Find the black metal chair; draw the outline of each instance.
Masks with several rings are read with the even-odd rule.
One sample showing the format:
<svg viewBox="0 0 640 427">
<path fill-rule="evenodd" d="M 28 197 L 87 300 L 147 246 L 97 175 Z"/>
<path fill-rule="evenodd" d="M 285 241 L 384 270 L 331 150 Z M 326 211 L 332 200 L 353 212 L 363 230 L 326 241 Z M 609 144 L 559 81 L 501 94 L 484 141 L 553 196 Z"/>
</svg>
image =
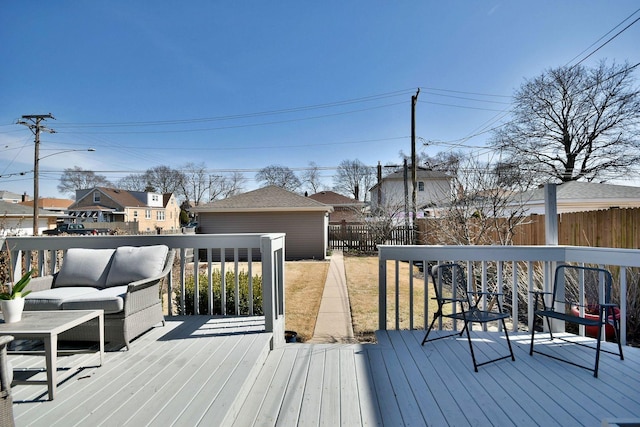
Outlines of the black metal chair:
<svg viewBox="0 0 640 427">
<path fill-rule="evenodd" d="M 584 326 L 587 333 L 596 337 L 597 342 L 596 347 L 556 336 L 560 340 L 587 347 L 596 350 L 594 369 L 547 353 L 534 350 L 534 344 L 535 326 L 531 332 L 530 355 L 535 352 L 594 372 L 594 377 L 598 377 L 600 351 L 616 355 L 624 360 L 620 338 L 619 317 L 618 304 L 611 303 L 612 278 L 611 273 L 605 269 L 592 267 L 568 265 L 558 265 L 555 271 L 553 288 L 552 292 L 533 291 L 535 297 L 534 314 L 546 319 L 547 327 L 552 341 L 554 337 L 550 321 L 551 318 Z M 607 328 L 611 328 L 618 345 L 618 353 L 600 348 L 603 331 Z M 566 286 L 573 279 L 579 286 Z M 552 298 L 549 305 L 545 300 L 545 296 Z M 538 309 L 540 301 L 543 308 Z"/>
<path fill-rule="evenodd" d="M 430 325 L 421 344 L 428 342 L 457 335 L 461 337 L 465 330 L 474 366 L 474 370 L 478 373 L 478 367 L 489 363 L 508 358 L 515 359 L 505 323 L 505 319 L 509 317 L 508 313 L 503 313 L 500 298 L 501 294 L 494 292 L 477 292 L 468 288 L 464 268 L 456 263 L 447 263 L 434 266 L 431 270 L 431 276 L 434 287 L 435 297 L 438 307 L 434 314 Z M 497 321 L 501 323 L 507 342 L 510 354 L 493 359 L 478 363 L 476 359 L 470 333 L 470 324 L 475 323 L 484 324 Z M 435 338 L 427 339 L 437 320 L 443 318 L 452 319 L 454 323 L 460 319 L 465 325 L 461 331 Z M 495 311 L 490 309 L 480 309 L 479 304 L 485 297 L 495 299 Z"/>
</svg>

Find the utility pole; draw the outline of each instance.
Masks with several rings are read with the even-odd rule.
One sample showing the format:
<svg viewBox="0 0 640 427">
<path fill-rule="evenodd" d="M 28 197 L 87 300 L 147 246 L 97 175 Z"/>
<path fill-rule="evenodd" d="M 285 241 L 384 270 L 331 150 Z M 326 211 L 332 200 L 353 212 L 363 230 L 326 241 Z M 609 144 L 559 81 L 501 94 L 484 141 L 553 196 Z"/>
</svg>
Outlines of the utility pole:
<svg viewBox="0 0 640 427">
<path fill-rule="evenodd" d="M 42 125 L 41 122 L 46 119 L 55 119 L 50 112 L 49 114 L 39 115 L 23 115 L 22 120 L 18 120 L 17 124 L 25 125 L 31 130 L 35 137 L 34 156 L 34 178 L 33 223 L 33 235 L 36 236 L 39 234 L 39 160 L 40 132 L 43 131 L 50 133 L 55 133 L 55 131 L 47 128 Z"/>
<path fill-rule="evenodd" d="M 412 190 L 412 201 L 413 229 L 413 244 L 417 243 L 416 221 L 417 211 L 417 163 L 416 148 L 415 115 L 418 96 L 420 92 L 420 88 L 418 88 L 416 94 L 412 96 L 411 115 L 411 168 Z"/>
</svg>

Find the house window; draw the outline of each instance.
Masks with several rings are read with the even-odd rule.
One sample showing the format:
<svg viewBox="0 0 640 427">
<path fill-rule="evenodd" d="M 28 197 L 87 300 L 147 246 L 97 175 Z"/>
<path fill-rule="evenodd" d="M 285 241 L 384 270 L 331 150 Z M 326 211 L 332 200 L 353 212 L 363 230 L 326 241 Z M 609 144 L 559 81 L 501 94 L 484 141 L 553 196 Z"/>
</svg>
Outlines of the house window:
<svg viewBox="0 0 640 427">
<path fill-rule="evenodd" d="M 151 219 L 151 210 L 147 209 L 146 211 L 145 209 L 145 219 Z"/>
<path fill-rule="evenodd" d="M 138 211 L 134 211 L 133 214 L 134 220 L 137 220 L 138 216 Z"/>
<path fill-rule="evenodd" d="M 164 221 L 165 219 L 165 212 L 160 210 L 156 212 L 156 217 L 157 221 Z"/>
<path fill-rule="evenodd" d="M 98 192 L 94 192 L 93 195 L 93 202 L 95 203 L 99 203 L 100 201 L 100 193 Z"/>
<path fill-rule="evenodd" d="M 154 194 L 153 196 L 152 194 L 152 201 L 157 202 L 159 200 L 159 196 Z"/>
<path fill-rule="evenodd" d="M 420 181 L 418 183 L 418 191 L 423 192 L 424 190 L 424 182 Z"/>
</svg>

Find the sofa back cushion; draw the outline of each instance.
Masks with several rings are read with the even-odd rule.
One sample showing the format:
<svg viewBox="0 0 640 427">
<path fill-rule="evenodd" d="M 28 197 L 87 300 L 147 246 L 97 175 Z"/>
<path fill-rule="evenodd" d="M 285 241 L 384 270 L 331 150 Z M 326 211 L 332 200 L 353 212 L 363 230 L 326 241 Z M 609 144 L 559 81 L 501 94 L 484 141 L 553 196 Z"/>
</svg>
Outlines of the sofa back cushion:
<svg viewBox="0 0 640 427">
<path fill-rule="evenodd" d="M 115 253 L 106 282 L 106 287 L 125 285 L 140 280 L 157 276 L 163 271 L 169 248 L 164 245 L 138 247 L 126 246 L 118 247 Z"/>
<path fill-rule="evenodd" d="M 87 286 L 99 288 L 104 288 L 107 278 L 115 249 L 97 249 L 69 248 L 65 254 L 62 266 L 56 278 L 54 285 L 56 287 L 81 286 Z"/>
</svg>

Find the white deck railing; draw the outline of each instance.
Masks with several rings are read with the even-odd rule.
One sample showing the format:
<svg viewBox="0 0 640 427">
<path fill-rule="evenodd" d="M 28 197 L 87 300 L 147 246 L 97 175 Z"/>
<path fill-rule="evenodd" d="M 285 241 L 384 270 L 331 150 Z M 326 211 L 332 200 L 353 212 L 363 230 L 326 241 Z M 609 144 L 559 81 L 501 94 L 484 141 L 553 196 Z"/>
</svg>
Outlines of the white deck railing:
<svg viewBox="0 0 640 427">
<path fill-rule="evenodd" d="M 180 258 L 179 279 L 170 274 L 167 282 L 168 288 L 167 308 L 170 315 L 174 313 L 171 295 L 174 289 L 180 289 L 181 299 L 179 303 L 180 312 L 185 313 L 185 280 L 190 263 L 193 265 L 195 314 L 212 314 L 214 303 L 210 279 L 209 283 L 208 302 L 209 313 L 198 313 L 199 289 L 199 273 L 202 263 L 190 262 L 200 254 L 206 253 L 207 277 L 211 279 L 214 268 L 220 269 L 222 285 L 225 290 L 226 272 L 233 271 L 235 276 L 235 311 L 230 313 L 226 311 L 226 293 L 222 292 L 222 315 L 231 316 L 239 316 L 239 285 L 238 281 L 241 262 L 249 277 L 249 302 L 253 301 L 252 288 L 252 280 L 255 273 L 254 265 L 259 264 L 261 268 L 263 302 L 262 306 L 265 319 L 265 330 L 274 333 L 274 347 L 284 343 L 284 263 L 285 237 L 284 233 L 256 234 L 228 234 L 103 236 L 7 237 L 3 250 L 10 249 L 14 277 L 21 277 L 25 260 L 32 260 L 32 265 L 36 264 L 40 275 L 53 274 L 59 267 L 59 261 L 68 248 L 116 248 L 120 246 L 141 246 L 163 244 L 177 251 Z M 255 314 L 252 302 L 249 306 L 249 315 Z"/>
<path fill-rule="evenodd" d="M 527 317 L 526 326 L 529 331 L 532 327 L 534 319 L 531 293 L 527 297 L 526 307 L 519 307 L 517 287 L 525 285 L 528 291 L 540 286 L 547 291 L 551 291 L 555 266 L 559 263 L 586 264 L 602 266 L 611 270 L 619 283 L 619 295 L 622 341 L 626 345 L 627 284 L 628 268 L 640 266 L 640 250 L 627 249 L 563 246 L 393 246 L 384 245 L 379 247 L 379 330 L 402 329 L 401 324 L 407 329 L 423 328 L 430 318 L 428 296 L 431 284 L 428 278 L 428 266 L 440 262 L 454 261 L 464 263 L 469 270 L 473 268 L 480 269 L 480 285 L 485 292 L 490 281 L 494 281 L 501 289 L 510 289 L 511 300 L 505 302 L 510 305 L 514 331 L 519 329 L 518 313 L 526 309 Z M 409 274 L 409 297 L 400 299 L 400 266 L 401 262 L 420 263 L 424 266 L 424 282 L 418 285 L 424 287 L 424 300 L 418 301 L 414 296 L 416 288 L 413 272 Z M 421 325 L 416 320 L 416 315 L 421 310 L 425 320 Z M 541 271 L 542 283 L 536 283 L 535 271 Z M 401 312 L 408 312 L 408 319 L 401 319 Z M 387 299 L 390 294 L 394 303 L 387 305 Z M 392 321 L 388 321 L 390 314 L 395 317 Z M 392 288 L 386 281 L 392 281 Z M 637 282 L 632 286 L 640 286 Z"/>
</svg>

